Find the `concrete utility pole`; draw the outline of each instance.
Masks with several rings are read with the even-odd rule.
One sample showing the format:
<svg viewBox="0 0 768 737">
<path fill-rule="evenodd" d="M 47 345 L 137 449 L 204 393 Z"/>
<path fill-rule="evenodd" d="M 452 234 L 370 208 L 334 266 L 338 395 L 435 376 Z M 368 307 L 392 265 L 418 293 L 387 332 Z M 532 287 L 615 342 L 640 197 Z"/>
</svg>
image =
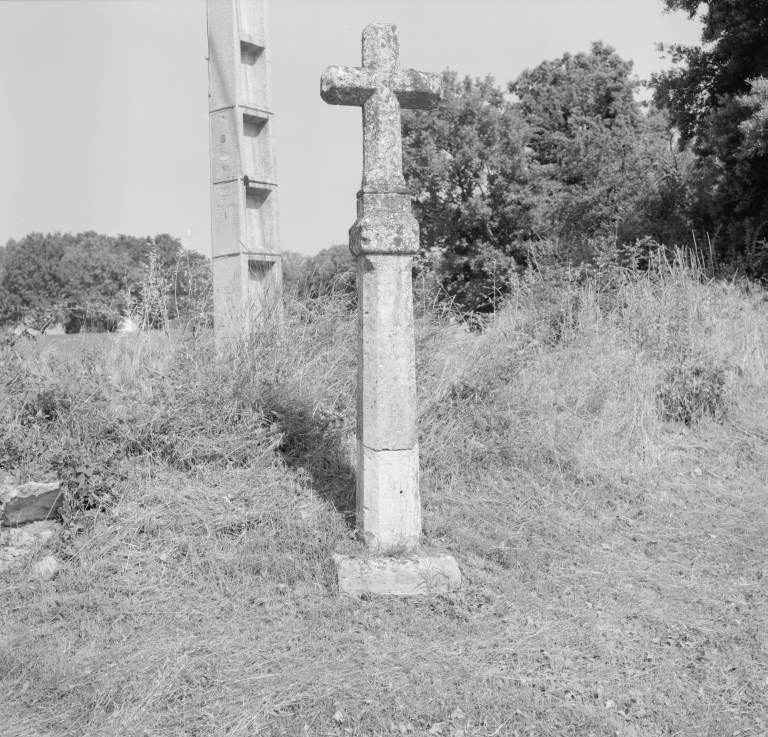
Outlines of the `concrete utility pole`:
<svg viewBox="0 0 768 737">
<path fill-rule="evenodd" d="M 209 89 L 214 309 L 214 327 L 218 347 L 228 338 L 244 336 L 282 309 L 282 276 L 279 231 L 276 169 L 273 145 L 273 122 L 268 35 L 267 0 L 207 0 L 209 55 Z"/>
</svg>

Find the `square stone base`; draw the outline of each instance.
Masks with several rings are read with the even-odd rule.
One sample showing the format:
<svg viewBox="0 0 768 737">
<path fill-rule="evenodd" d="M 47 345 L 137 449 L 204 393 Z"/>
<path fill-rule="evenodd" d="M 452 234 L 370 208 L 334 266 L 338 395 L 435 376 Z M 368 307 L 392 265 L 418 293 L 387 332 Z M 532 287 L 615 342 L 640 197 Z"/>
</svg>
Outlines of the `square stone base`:
<svg viewBox="0 0 768 737">
<path fill-rule="evenodd" d="M 452 556 L 445 554 L 430 556 L 406 557 L 399 558 L 391 557 L 356 558 L 337 554 L 333 556 L 336 566 L 339 591 L 340 595 L 357 597 L 367 593 L 404 596 L 451 592 L 459 588 L 461 581 L 461 575 L 457 562 Z"/>
</svg>

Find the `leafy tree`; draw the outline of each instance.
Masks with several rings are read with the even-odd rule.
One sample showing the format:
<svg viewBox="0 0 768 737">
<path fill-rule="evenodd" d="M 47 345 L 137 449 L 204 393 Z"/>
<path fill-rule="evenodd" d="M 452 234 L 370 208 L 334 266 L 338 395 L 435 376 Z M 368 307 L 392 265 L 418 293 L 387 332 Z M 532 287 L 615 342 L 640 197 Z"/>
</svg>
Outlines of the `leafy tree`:
<svg viewBox="0 0 768 737">
<path fill-rule="evenodd" d="M 131 261 L 138 265 L 147 263 L 151 251 L 155 251 L 159 266 L 166 271 L 170 271 L 174 269 L 179 257 L 185 251 L 180 240 L 168 234 L 160 234 L 155 236 L 138 237 L 123 235 L 118 235 L 115 241 L 115 248 L 127 254 Z M 191 251 L 187 253 L 195 253 Z"/>
<path fill-rule="evenodd" d="M 125 311 L 124 295 L 127 282 L 137 276 L 138 268 L 125 252 L 116 249 L 108 237 L 89 232 L 79 236 L 77 241 L 66 248 L 59 265 L 61 281 L 65 285 L 67 309 L 64 326 L 67 332 L 79 332 L 84 322 L 92 329 L 115 329 L 119 316 Z"/>
<path fill-rule="evenodd" d="M 129 258 L 134 265 L 130 281 L 125 288 L 133 305 L 144 304 L 148 292 L 157 293 L 159 283 L 164 285 L 159 291 L 166 293 L 163 306 L 153 305 L 152 327 L 168 327 L 163 322 L 167 319 L 179 323 L 185 323 L 191 320 L 196 324 L 207 324 L 212 300 L 212 277 L 210 260 L 196 252 L 183 249 L 180 240 L 168 234 L 161 234 L 154 237 L 139 238 L 121 235 L 115 240 L 115 250 Z"/>
<path fill-rule="evenodd" d="M 637 141 L 645 123 L 634 97 L 638 82 L 631 77 L 632 63 L 622 60 L 611 47 L 595 42 L 590 54 L 566 54 L 559 59 L 544 62 L 534 69 L 524 71 L 516 81 L 509 84 L 509 90 L 520 98 L 519 109 L 530 130 L 529 146 L 532 152 L 540 201 L 544 208 L 540 232 L 545 231 L 560 255 L 597 236 L 614 234 L 637 185 Z"/>
<path fill-rule="evenodd" d="M 444 289 L 464 309 L 488 312 L 506 291 L 515 273 L 531 262 L 586 261 L 604 250 L 642 239 L 676 239 L 687 231 L 687 220 L 679 214 L 688 194 L 687 181 L 690 158 L 678 153 L 670 138 L 665 114 L 653 109 L 644 113 L 634 97 L 639 83 L 632 75 L 632 66 L 609 46 L 596 42 L 589 53 L 568 54 L 525 71 L 507 87 L 511 100 L 496 87 L 492 78 L 459 81 L 454 72 L 444 73 L 445 99 L 434 113 L 411 112 L 403 115 L 404 171 L 413 193 L 414 211 L 421 224 L 421 245 L 425 257 L 438 250 L 438 275 Z"/>
<path fill-rule="evenodd" d="M 200 254 L 183 250 L 180 241 L 166 234 L 144 239 L 127 236 L 110 237 L 91 232 L 74 235 L 33 233 L 17 243 L 11 239 L 3 251 L 3 262 L 0 271 L 0 322 L 22 320 L 40 322 L 54 318 L 62 322 L 68 332 L 78 331 L 85 327 L 98 330 L 114 329 L 120 319 L 140 298 L 147 264 L 152 253 L 155 276 L 169 283 L 168 298 L 164 313 L 170 319 L 184 322 L 193 317 L 197 323 L 205 322 L 210 300 L 211 284 L 210 261 Z"/>
<path fill-rule="evenodd" d="M 654 75 L 655 101 L 669 111 L 671 123 L 680 131 L 681 145 L 688 145 L 698 157 L 695 174 L 696 196 L 690 212 L 695 226 L 711 235 L 719 259 L 736 263 L 755 276 L 768 275 L 768 250 L 766 246 L 768 218 L 768 152 L 757 140 L 765 137 L 764 126 L 754 124 L 762 104 L 760 78 L 768 76 L 768 1 L 755 0 L 664 0 L 667 10 L 682 10 L 692 17 L 699 13 L 703 28 L 701 46 L 670 45 L 663 48 L 677 65 L 671 70 Z"/>
<path fill-rule="evenodd" d="M 533 70 L 526 70 L 513 82 L 508 85 L 510 91 L 520 98 L 519 108 L 526 121 L 532 128 L 530 144 L 536 151 L 541 164 L 558 164 L 573 151 L 572 143 L 595 131 L 599 133 L 628 129 L 635 130 L 640 126 L 642 117 L 634 95 L 640 83 L 631 76 L 632 62 L 621 59 L 612 47 L 597 42 L 592 44 L 590 53 L 566 54 L 556 60 L 543 62 Z M 574 171 L 573 176 L 578 177 L 578 171 Z"/>
<path fill-rule="evenodd" d="M 32 233 L 18 242 L 11 240 L 6 244 L 0 288 L 0 321 L 17 321 L 25 318 L 37 320 L 56 311 L 65 294 L 65 284 L 61 276 L 60 265 L 67 246 L 71 241 L 71 236 L 58 233 L 51 234 Z"/>
<path fill-rule="evenodd" d="M 652 107 L 644 112 L 635 96 L 640 83 L 632 74 L 633 62 L 622 59 L 612 47 L 596 41 L 588 53 L 568 54 L 523 73 L 508 89 L 519 97 L 519 111 L 529 127 L 532 170 L 540 204 L 539 232 L 542 236 L 539 250 L 560 260 L 589 261 L 606 248 L 615 249 L 640 240 L 674 243 L 686 235 L 689 225 L 681 210 L 687 199 L 691 157 L 678 153 L 664 113 Z"/>
<path fill-rule="evenodd" d="M 525 153 L 526 131 L 521 118 L 505 99 L 492 78 L 459 80 L 456 72 L 446 71 L 443 75 L 444 98 L 435 114 L 408 110 L 403 113 L 404 173 L 413 193 L 413 210 L 421 226 L 421 247 L 424 252 L 442 251 L 440 271 L 443 288 L 461 305 L 469 309 L 487 310 L 492 308 L 496 293 L 505 291 L 511 269 L 526 262 L 527 252 L 525 244 L 533 235 L 531 216 L 535 203 L 525 185 L 529 179 Z"/>
<path fill-rule="evenodd" d="M 668 11 L 683 10 L 692 19 L 703 9 L 700 18 L 702 25 L 702 46 L 662 45 L 661 49 L 669 53 L 676 64 L 684 64 L 653 76 L 657 100 L 670 110 L 672 121 L 680 131 L 683 144 L 696 138 L 698 146 L 705 148 L 712 116 L 721 114 L 730 100 L 749 91 L 749 79 L 768 75 L 768 2 L 761 0 L 663 0 Z"/>
</svg>

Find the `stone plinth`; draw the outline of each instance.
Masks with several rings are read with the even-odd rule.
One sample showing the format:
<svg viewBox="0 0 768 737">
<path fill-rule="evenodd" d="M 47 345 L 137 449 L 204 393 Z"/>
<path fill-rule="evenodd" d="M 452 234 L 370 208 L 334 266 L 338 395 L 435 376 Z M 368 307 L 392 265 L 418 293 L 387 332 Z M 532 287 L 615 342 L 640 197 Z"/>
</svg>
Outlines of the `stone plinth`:
<svg viewBox="0 0 768 737">
<path fill-rule="evenodd" d="M 334 556 L 337 572 L 339 591 L 340 595 L 356 597 L 367 593 L 405 596 L 444 593 L 458 589 L 461 583 L 461 576 L 458 565 L 451 555 L 442 554 L 433 556 L 356 558 L 339 555 Z"/>
</svg>

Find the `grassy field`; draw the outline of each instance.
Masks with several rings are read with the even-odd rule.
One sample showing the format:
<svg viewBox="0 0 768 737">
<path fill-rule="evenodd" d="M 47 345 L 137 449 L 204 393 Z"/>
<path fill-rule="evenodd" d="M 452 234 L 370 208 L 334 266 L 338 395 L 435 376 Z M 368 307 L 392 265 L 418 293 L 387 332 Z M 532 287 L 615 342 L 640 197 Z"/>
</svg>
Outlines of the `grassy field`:
<svg viewBox="0 0 768 737">
<path fill-rule="evenodd" d="M 114 341 L 66 360 L 50 350 L 0 353 L 0 472 L 22 479 L 58 476 L 66 480 L 69 500 L 61 535 L 22 566 L 0 575 L 0 734 L 5 736 L 446 735 L 583 735 L 619 737 L 768 735 L 767 525 L 768 477 L 768 402 L 766 360 L 768 305 L 763 291 L 727 283 L 709 283 L 685 265 L 661 264 L 651 274 L 635 275 L 616 270 L 589 281 L 568 272 L 523 279 L 509 301 L 481 330 L 465 331 L 447 312 L 422 304 L 416 313 L 425 548 L 451 550 L 465 574 L 463 589 L 455 595 L 341 600 L 335 591 L 331 554 L 360 550 L 353 533 L 356 320 L 343 296 L 287 304 L 286 321 L 217 357 L 207 341 Z M 63 565 L 49 582 L 30 577 L 31 563 L 53 552 Z"/>
<path fill-rule="evenodd" d="M 142 341 L 142 351 L 146 348 L 147 340 L 151 341 L 153 345 L 161 343 L 169 338 L 173 340 L 178 336 L 179 331 L 171 331 L 167 334 L 160 330 L 154 330 L 147 333 L 129 333 L 105 332 L 99 333 L 93 332 L 66 334 L 44 334 L 33 341 L 27 340 L 20 340 L 15 345 L 16 352 L 24 356 L 34 355 L 39 357 L 44 354 L 54 354 L 58 360 L 62 359 L 80 361 L 85 354 L 102 355 L 114 349 L 116 343 L 128 343 Z"/>
</svg>

